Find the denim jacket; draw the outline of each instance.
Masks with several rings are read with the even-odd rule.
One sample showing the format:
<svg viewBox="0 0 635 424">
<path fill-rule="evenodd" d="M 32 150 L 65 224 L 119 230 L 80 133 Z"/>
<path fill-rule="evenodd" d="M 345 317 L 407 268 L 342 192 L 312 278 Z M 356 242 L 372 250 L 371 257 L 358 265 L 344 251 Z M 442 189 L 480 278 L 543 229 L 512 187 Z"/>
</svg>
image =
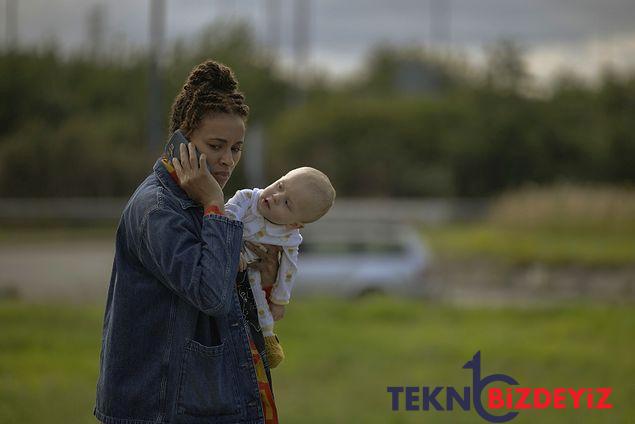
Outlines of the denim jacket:
<svg viewBox="0 0 635 424">
<path fill-rule="evenodd" d="M 256 374 L 249 345 L 248 330 L 235 285 L 242 235 L 242 223 L 217 215 L 204 216 L 200 207 L 187 197 L 158 160 L 153 171 L 135 192 L 124 209 L 117 232 L 115 255 L 105 311 L 95 416 L 105 424 L 134 424 L 157 423 L 184 424 L 221 423 L 262 423 L 263 419 Z"/>
</svg>

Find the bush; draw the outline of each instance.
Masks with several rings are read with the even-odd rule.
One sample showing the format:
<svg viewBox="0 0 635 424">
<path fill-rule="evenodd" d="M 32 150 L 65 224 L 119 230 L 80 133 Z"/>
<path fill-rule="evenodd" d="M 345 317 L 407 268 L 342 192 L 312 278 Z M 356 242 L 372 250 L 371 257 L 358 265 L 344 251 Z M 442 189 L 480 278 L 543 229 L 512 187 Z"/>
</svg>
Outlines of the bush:
<svg viewBox="0 0 635 424">
<path fill-rule="evenodd" d="M 595 185 L 583 186 L 567 185 L 563 184 L 549 187 L 535 187 L 529 186 L 515 192 L 509 192 L 501 195 L 493 202 L 489 214 L 489 221 L 498 226 L 533 229 L 551 229 L 555 230 L 570 229 L 578 229 L 606 231 L 635 231 L 635 187 L 616 187 Z"/>
<path fill-rule="evenodd" d="M 149 171 L 154 158 L 148 156 L 147 147 L 139 140 L 132 140 L 122 135 L 130 132 L 125 127 L 114 125 L 112 121 L 76 117 L 67 121 L 57 129 L 53 129 L 41 123 L 33 122 L 0 145 L 0 191 L 4 196 L 23 197 L 106 196 L 120 196 L 129 195 Z M 126 123 L 126 119 L 121 119 L 117 122 Z"/>
</svg>

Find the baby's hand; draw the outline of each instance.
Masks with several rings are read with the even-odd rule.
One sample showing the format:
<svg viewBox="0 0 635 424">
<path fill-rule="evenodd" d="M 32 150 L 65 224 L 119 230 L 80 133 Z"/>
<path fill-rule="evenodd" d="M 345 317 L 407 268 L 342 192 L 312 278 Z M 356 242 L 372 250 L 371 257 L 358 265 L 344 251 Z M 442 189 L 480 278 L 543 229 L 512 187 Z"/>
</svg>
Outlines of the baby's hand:
<svg viewBox="0 0 635 424">
<path fill-rule="evenodd" d="M 245 257 L 243 252 L 241 252 L 240 255 L 239 268 L 238 268 L 241 273 L 247 269 L 247 261 Z"/>
<path fill-rule="evenodd" d="M 285 313 L 285 306 L 283 305 L 278 305 L 273 303 L 269 303 L 269 307 L 274 321 L 277 321 L 283 318 Z"/>
</svg>

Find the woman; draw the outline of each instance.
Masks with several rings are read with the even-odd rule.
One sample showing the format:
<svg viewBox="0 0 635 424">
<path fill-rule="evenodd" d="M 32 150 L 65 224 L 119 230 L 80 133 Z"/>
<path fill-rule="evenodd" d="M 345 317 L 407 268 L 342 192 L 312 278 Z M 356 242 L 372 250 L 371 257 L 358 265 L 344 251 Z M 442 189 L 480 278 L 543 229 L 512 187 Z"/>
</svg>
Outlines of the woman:
<svg viewBox="0 0 635 424">
<path fill-rule="evenodd" d="M 152 172 L 133 194 L 123 212 L 117 232 L 115 255 L 105 313 L 95 416 L 105 424 L 248 422 L 277 422 L 268 367 L 262 356 L 262 335 L 248 321 L 256 322 L 250 288 L 237 276 L 243 224 L 224 217 L 224 198 L 222 190 L 240 159 L 245 132 L 245 120 L 249 111 L 230 68 L 210 60 L 193 69 L 172 107 L 170 133 L 180 129 L 190 141 L 189 146 L 181 145 L 180 159 L 163 157 L 156 162 Z M 277 253 L 273 247 L 257 250 L 264 260 L 261 270 L 273 281 L 277 265 Z M 201 154 L 200 161 L 196 156 L 195 147 Z"/>
</svg>

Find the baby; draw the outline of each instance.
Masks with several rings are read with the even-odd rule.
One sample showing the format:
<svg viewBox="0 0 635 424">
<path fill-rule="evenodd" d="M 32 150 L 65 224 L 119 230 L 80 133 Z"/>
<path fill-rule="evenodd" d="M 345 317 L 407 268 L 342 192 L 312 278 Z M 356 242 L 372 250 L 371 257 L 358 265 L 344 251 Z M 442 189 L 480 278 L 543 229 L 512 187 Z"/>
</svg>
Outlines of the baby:
<svg viewBox="0 0 635 424">
<path fill-rule="evenodd" d="M 265 338 L 265 345 L 270 367 L 275 368 L 284 358 L 284 353 L 274 332 L 274 318 L 279 320 L 284 314 L 285 305 L 289 303 L 292 288 L 297 271 L 298 248 L 302 240 L 299 230 L 306 224 L 316 221 L 328 212 L 332 206 L 335 198 L 335 191 L 327 176 L 318 170 L 308 167 L 302 167 L 291 171 L 265 189 L 248 189 L 240 190 L 225 204 L 225 214 L 230 218 L 242 221 L 244 225 L 243 240 L 281 246 L 282 251 L 277 278 L 273 286 L 266 289 L 261 288 L 260 272 L 248 269 L 249 280 L 258 311 L 259 323 Z M 248 262 L 258 257 L 252 252 L 245 250 L 241 257 L 241 269 Z"/>
</svg>

